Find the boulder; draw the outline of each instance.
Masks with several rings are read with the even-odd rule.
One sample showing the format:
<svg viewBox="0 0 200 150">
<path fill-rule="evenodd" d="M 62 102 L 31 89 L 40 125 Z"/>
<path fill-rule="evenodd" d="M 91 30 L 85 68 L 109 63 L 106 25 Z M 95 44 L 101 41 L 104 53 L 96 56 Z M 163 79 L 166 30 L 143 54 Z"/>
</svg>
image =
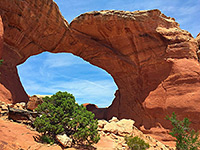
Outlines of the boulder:
<svg viewBox="0 0 200 150">
<path fill-rule="evenodd" d="M 112 122 L 118 122 L 120 120 L 116 119 L 118 118 L 113 116 L 112 119 L 109 120 L 110 124 Z"/>
<path fill-rule="evenodd" d="M 120 127 L 118 131 L 118 134 L 121 135 L 127 134 L 131 134 L 133 130 L 133 126 L 135 122 L 136 121 L 134 121 L 130 119 L 123 119 L 121 120 L 116 123 L 118 127 L 119 126 Z"/>
<path fill-rule="evenodd" d="M 27 109 L 30 110 L 35 110 L 33 109 L 37 108 L 38 105 L 43 103 L 43 102 L 42 98 L 39 98 L 35 95 L 30 97 L 28 102 L 27 105 Z"/>
<path fill-rule="evenodd" d="M 106 124 L 103 129 L 103 131 L 107 133 L 107 132 L 111 133 L 118 134 L 119 128 L 119 126 L 117 126 L 116 122 L 113 122 Z"/>
<path fill-rule="evenodd" d="M 27 121 L 25 122 L 30 123 L 34 121 L 34 119 L 39 115 L 35 112 L 30 111 L 26 110 L 23 110 L 9 107 L 8 109 L 9 111 L 8 115 L 8 119 L 11 119 L 18 122 L 22 122 Z"/>
<path fill-rule="evenodd" d="M 133 134 L 132 133 L 134 129 L 134 126 L 133 126 L 135 122 L 136 121 L 134 121 L 130 119 L 123 119 L 119 121 L 116 117 L 114 117 L 108 122 L 107 122 L 103 120 L 99 120 L 98 123 L 99 128 L 97 128 L 101 131 L 103 131 L 107 133 L 116 134 L 122 136 L 129 134 Z"/>
<path fill-rule="evenodd" d="M 70 138 L 65 134 L 61 135 L 56 135 L 56 138 L 58 141 L 59 142 L 65 147 L 71 147 L 72 145 L 72 139 Z"/>
</svg>

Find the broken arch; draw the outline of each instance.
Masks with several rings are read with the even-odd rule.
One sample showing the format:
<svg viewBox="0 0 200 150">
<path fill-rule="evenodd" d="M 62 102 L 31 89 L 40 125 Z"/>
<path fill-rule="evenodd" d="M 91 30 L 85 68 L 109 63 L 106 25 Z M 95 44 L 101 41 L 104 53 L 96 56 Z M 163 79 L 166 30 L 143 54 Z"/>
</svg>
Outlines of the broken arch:
<svg viewBox="0 0 200 150">
<path fill-rule="evenodd" d="M 109 106 L 114 98 L 114 94 L 117 88 L 111 76 L 107 73 L 99 68 L 92 65 L 85 61 L 80 58 L 68 53 L 64 53 L 54 54 L 46 52 L 35 56 L 31 56 L 26 62 L 18 66 L 18 72 L 20 76 L 20 79 L 25 90 L 29 95 L 51 95 L 59 91 L 66 91 L 73 94 L 76 98 L 76 100 L 79 104 L 86 103 L 90 103 L 95 104 L 99 107 L 105 107 Z"/>
</svg>

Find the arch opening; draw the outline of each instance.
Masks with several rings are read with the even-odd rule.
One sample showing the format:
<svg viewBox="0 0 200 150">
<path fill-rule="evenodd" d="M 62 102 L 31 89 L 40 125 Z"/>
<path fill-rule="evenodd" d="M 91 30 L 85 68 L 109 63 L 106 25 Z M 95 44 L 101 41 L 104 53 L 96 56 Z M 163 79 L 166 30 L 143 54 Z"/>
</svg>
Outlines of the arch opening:
<svg viewBox="0 0 200 150">
<path fill-rule="evenodd" d="M 76 97 L 76 100 L 79 104 L 86 103 L 96 104 L 99 107 L 105 107 L 110 106 L 114 98 L 114 94 L 117 89 L 117 87 L 111 76 L 104 70 L 90 64 L 79 57 L 73 55 L 69 53 L 58 53 L 56 54 L 48 52 L 43 52 L 43 53 L 29 57 L 23 64 L 17 66 L 18 72 L 23 86 L 28 95 L 51 95 L 59 91 L 66 91 L 72 94 Z"/>
</svg>

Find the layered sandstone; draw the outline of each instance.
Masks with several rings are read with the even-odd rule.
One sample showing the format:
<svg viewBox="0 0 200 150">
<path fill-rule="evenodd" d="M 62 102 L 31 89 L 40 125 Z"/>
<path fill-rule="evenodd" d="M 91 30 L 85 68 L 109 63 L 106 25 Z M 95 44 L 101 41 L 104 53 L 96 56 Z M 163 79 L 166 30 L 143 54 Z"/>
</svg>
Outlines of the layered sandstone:
<svg viewBox="0 0 200 150">
<path fill-rule="evenodd" d="M 157 122 L 161 123 L 163 127 L 169 127 L 169 123 L 164 119 L 166 115 L 175 111 L 180 118 L 187 117 L 192 121 L 192 125 L 199 129 L 200 101 L 200 65 L 197 58 L 197 42 L 190 33 L 184 30 L 180 29 L 179 24 L 172 18 L 166 16 L 158 10 L 140 11 L 131 12 L 123 11 L 96 11 L 83 14 L 73 20 L 70 24 L 62 17 L 57 6 L 52 0 L 38 1 L 27 0 L 21 1 L 5 0 L 0 2 L 0 12 L 3 22 L 4 32 L 3 36 L 4 40 L 3 47 L 0 51 L 0 55 L 5 61 L 2 66 L 0 83 L 11 93 L 11 102 L 27 101 L 28 97 L 21 84 L 17 73 L 16 66 L 24 62 L 28 57 L 47 51 L 54 53 L 65 52 L 69 52 L 80 57 L 94 65 L 106 70 L 113 78 L 118 87 L 112 105 L 106 109 L 95 109 L 94 111 L 99 118 L 109 119 L 113 116 L 120 118 L 130 118 L 136 121 L 136 127 L 143 126 L 147 129 L 156 126 Z M 0 94 L 5 97 L 4 93 Z"/>
</svg>

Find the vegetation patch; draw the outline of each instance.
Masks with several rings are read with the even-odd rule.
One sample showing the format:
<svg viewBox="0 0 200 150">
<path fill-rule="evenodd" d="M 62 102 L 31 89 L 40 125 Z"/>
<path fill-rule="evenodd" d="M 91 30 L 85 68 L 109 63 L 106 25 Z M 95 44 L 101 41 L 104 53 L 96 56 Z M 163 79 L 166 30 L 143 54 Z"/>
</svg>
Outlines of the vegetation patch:
<svg viewBox="0 0 200 150">
<path fill-rule="evenodd" d="M 134 136 L 127 136 L 126 135 L 125 140 L 128 146 L 131 150 L 145 150 L 149 148 L 150 147 L 148 143 L 147 143 L 142 139 L 137 136 L 133 137 Z"/>
<path fill-rule="evenodd" d="M 190 128 L 189 126 L 191 122 L 190 122 L 188 118 L 184 118 L 182 121 L 178 120 L 175 113 L 173 112 L 171 117 L 167 116 L 166 119 L 170 121 L 173 127 L 171 133 L 170 131 L 170 135 L 171 135 L 176 138 L 176 149 L 179 150 L 198 150 L 199 146 L 200 148 L 199 133 L 197 132 L 194 131 L 196 130 Z"/>
<path fill-rule="evenodd" d="M 100 140 L 100 137 L 97 130 L 98 124 L 97 120 L 94 119 L 94 114 L 91 112 L 87 111 L 85 107 L 82 105 L 78 105 L 75 100 L 75 98 L 72 94 L 65 92 L 58 92 L 50 97 L 46 97 L 43 100 L 45 101 L 35 109 L 40 115 L 41 116 L 36 118 L 33 124 L 38 132 L 42 133 L 42 137 L 41 139 L 45 142 L 50 143 L 54 141 L 52 140 L 56 140 L 56 135 L 61 134 L 65 134 L 72 139 L 74 144 L 85 145 L 90 145 L 96 143 Z"/>
</svg>

